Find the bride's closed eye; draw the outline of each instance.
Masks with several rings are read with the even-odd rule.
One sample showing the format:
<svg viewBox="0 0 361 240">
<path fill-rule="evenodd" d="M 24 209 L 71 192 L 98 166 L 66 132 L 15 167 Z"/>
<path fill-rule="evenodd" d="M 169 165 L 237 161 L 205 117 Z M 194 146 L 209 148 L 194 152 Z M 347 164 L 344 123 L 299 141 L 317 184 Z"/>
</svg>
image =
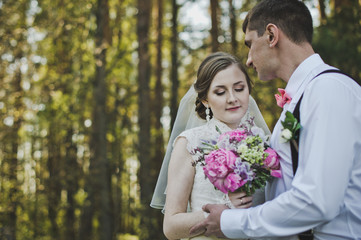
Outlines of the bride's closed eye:
<svg viewBox="0 0 361 240">
<path fill-rule="evenodd" d="M 215 92 L 216 95 L 220 96 L 224 94 L 226 92 L 224 91 L 218 91 L 220 92 Z"/>
<path fill-rule="evenodd" d="M 226 91 L 214 91 L 215 94 L 219 96 L 223 95 L 225 92 Z M 242 92 L 244 89 L 244 87 L 238 87 L 240 88 L 235 88 L 235 91 L 238 92 Z"/>
</svg>

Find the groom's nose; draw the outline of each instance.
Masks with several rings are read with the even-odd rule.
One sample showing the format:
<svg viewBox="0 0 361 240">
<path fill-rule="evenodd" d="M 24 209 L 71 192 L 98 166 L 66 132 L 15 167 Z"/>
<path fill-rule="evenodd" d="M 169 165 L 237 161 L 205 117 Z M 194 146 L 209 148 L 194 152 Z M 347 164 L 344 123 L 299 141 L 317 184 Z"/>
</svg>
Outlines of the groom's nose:
<svg viewBox="0 0 361 240">
<path fill-rule="evenodd" d="M 253 65 L 253 61 L 251 57 L 249 51 L 248 54 L 246 64 L 247 67 L 252 67 Z"/>
</svg>

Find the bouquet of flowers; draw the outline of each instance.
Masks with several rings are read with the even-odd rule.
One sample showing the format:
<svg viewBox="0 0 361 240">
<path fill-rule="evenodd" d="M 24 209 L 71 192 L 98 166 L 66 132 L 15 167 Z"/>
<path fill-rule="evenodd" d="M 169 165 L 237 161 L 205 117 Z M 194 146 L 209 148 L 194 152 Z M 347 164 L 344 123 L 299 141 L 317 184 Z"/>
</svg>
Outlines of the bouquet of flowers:
<svg viewBox="0 0 361 240">
<path fill-rule="evenodd" d="M 249 195 L 253 194 L 255 190 L 264 187 L 267 181 L 272 177 L 281 178 L 281 172 L 278 154 L 266 143 L 263 130 L 254 125 L 253 118 L 247 124 L 243 124 L 238 128 L 228 132 L 223 133 L 216 127 L 219 137 L 215 140 L 202 140 L 202 145 L 193 150 L 192 153 L 197 156 L 197 160 L 192 165 L 202 164 L 205 175 L 215 187 L 224 193 L 233 192 L 237 190 L 245 192 Z"/>
</svg>

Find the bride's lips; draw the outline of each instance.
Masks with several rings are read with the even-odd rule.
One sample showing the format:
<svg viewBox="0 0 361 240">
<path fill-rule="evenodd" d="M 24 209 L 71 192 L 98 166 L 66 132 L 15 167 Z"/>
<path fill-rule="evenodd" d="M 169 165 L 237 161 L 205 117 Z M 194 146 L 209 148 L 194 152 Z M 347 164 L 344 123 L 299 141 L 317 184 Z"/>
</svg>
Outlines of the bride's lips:
<svg viewBox="0 0 361 240">
<path fill-rule="evenodd" d="M 239 106 L 235 107 L 233 107 L 225 109 L 228 111 L 235 111 L 239 109 L 241 107 Z"/>
</svg>

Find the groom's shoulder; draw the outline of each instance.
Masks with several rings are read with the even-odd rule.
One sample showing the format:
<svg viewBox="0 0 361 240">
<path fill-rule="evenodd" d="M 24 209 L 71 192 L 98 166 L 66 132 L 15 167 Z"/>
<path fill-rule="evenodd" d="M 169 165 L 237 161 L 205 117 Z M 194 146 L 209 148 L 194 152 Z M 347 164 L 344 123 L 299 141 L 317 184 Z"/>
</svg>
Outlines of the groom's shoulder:
<svg viewBox="0 0 361 240">
<path fill-rule="evenodd" d="M 358 83 L 350 76 L 346 74 L 344 74 L 340 72 L 341 73 L 329 73 L 321 74 L 314 79 L 311 83 L 309 87 L 315 91 L 318 92 L 322 92 L 327 94 L 327 92 L 330 94 L 355 94 L 356 96 L 360 96 L 361 90 L 359 83 Z"/>
</svg>

